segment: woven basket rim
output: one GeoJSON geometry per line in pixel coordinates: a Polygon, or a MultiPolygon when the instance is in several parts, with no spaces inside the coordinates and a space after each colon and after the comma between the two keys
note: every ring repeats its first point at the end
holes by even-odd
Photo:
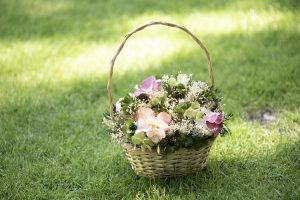
{"type": "MultiPolygon", "coordinates": [[[[153,152],[157,153],[156,148],[152,147],[150,151],[149,149],[144,150],[146,151],[142,150],[142,148],[135,145],[129,142],[125,142],[127,143],[120,143],[119,145],[125,150],[136,151],[153,152]]],[[[210,146],[208,145],[210,145],[215,141],[216,137],[211,137],[207,139],[207,143],[200,147],[210,146]]],[[[182,147],[178,149],[174,152],[181,150],[184,150],[197,149],[193,147],[182,147]]],[[[173,151],[171,154],[174,153],[173,151]]]]}

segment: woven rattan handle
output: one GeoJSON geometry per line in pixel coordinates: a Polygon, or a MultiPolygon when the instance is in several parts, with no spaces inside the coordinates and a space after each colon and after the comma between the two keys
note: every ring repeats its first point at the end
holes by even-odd
{"type": "Polygon", "coordinates": [[[110,68],[109,77],[107,87],[109,104],[110,108],[110,116],[113,117],[113,111],[112,92],[112,82],[113,72],[114,66],[116,59],[120,53],[129,37],[130,37],[135,33],[142,30],[147,27],[149,26],[156,25],[163,25],[177,28],[185,32],[191,36],[194,40],[204,51],[205,52],[208,64],[210,80],[211,80],[211,85],[213,88],[214,84],[214,75],[212,63],[210,57],[210,55],[207,49],[199,39],[185,27],[177,25],[172,23],[156,21],[154,21],[143,25],[128,33],[125,37],[111,61],[110,68]]]}

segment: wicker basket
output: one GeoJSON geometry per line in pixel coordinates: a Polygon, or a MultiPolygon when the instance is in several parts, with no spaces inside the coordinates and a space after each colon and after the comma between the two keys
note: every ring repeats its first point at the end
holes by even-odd
{"type": "Polygon", "coordinates": [[[135,148],[130,144],[121,145],[128,158],[131,164],[132,169],[136,172],[137,175],[149,177],[162,177],[179,176],[183,176],[200,171],[206,166],[208,156],[213,140],[209,141],[209,139],[207,144],[198,149],[190,148],[182,148],[178,150],[171,154],[163,155],[159,155],[154,149],[151,151],[143,151],[139,148],[135,148]]]}
{"type": "MultiPolygon", "coordinates": [[[[212,144],[213,144],[214,138],[211,138],[197,150],[193,148],[182,148],[178,150],[171,154],[165,155],[159,155],[154,149],[151,151],[147,150],[143,152],[140,148],[136,148],[131,144],[123,144],[122,147],[126,154],[131,164],[132,168],[138,175],[150,177],[161,177],[178,176],[182,176],[196,172],[202,170],[206,165],[208,157],[209,152],[212,144]]],[[[114,65],[116,59],[120,53],[129,37],[131,37],[135,33],[149,26],[156,25],[163,25],[180,29],[190,35],[199,46],[204,50],[208,63],[209,74],[212,88],[214,85],[214,76],[213,69],[209,53],[207,49],[197,37],[184,27],[171,23],[163,22],[159,22],[155,21],[141,26],[137,28],[131,32],[127,34],[125,38],[119,47],[111,62],[109,77],[107,87],[108,93],[108,97],[110,109],[110,115],[113,119],[113,111],[112,88],[112,80],[114,65]]]]}

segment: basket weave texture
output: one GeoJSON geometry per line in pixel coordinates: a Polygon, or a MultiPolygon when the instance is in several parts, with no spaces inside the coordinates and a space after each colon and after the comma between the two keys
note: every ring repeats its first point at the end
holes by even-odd
{"type": "MultiPolygon", "coordinates": [[[[130,162],[133,169],[138,175],[150,177],[159,177],[178,176],[182,176],[196,172],[202,170],[206,165],[209,152],[214,139],[211,139],[199,149],[189,148],[182,148],[178,150],[173,153],[166,155],[159,155],[154,149],[150,151],[149,150],[143,151],[139,148],[134,148],[132,144],[121,144],[130,162]]],[[[209,75],[211,83],[211,87],[214,87],[214,75],[212,63],[210,57],[209,51],[197,37],[186,28],[182,26],[171,23],[165,22],[155,21],[143,25],[128,33],[125,37],[111,61],[107,87],[108,93],[108,97],[110,109],[110,115],[113,119],[113,108],[112,85],[112,80],[115,62],[118,56],[122,50],[126,42],[133,34],[153,25],[162,25],[179,29],[191,36],[192,38],[199,46],[204,52],[206,56],[208,64],[209,75]]]]}
{"type": "Polygon", "coordinates": [[[192,148],[182,148],[178,150],[173,153],[165,155],[159,155],[155,150],[149,151],[150,150],[143,151],[139,148],[136,149],[131,146],[133,145],[122,145],[123,149],[127,156],[132,168],[137,175],[149,177],[161,177],[180,176],[184,176],[193,173],[201,171],[206,165],[210,149],[213,142],[210,142],[198,149],[192,148]]]}

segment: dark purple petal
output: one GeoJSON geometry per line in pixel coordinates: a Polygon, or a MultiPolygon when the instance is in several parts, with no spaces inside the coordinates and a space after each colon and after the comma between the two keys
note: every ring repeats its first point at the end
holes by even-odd
{"type": "Polygon", "coordinates": [[[217,124],[221,124],[223,119],[222,118],[222,113],[218,113],[217,118],[215,122],[217,124]]]}
{"type": "Polygon", "coordinates": [[[207,127],[212,131],[214,135],[218,134],[221,130],[222,128],[222,124],[218,124],[214,123],[206,122],[207,127]]]}

